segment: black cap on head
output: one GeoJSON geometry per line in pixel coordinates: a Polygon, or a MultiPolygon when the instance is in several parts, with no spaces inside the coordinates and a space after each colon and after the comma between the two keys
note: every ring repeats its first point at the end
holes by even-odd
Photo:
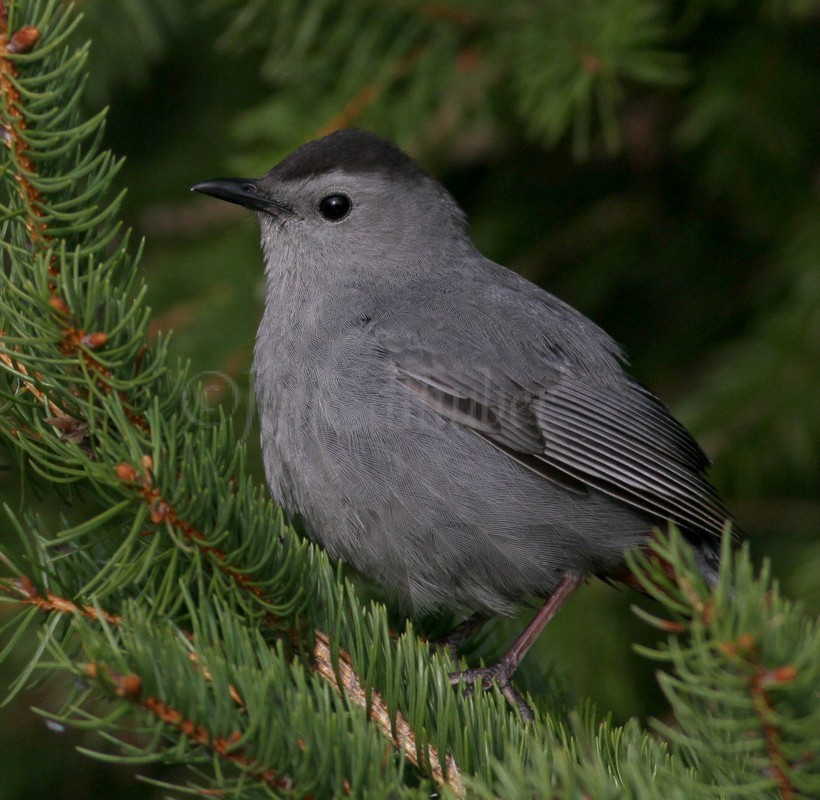
{"type": "Polygon", "coordinates": [[[316,176],[337,170],[352,174],[380,174],[408,180],[419,180],[430,177],[419,165],[395,145],[370,132],[358,129],[343,129],[303,145],[277,165],[269,174],[279,180],[297,180],[316,176]]]}

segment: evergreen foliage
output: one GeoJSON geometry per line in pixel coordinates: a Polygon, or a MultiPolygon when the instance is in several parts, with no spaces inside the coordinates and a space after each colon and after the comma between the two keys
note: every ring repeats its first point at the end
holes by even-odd
{"type": "MultiPolygon", "coordinates": [[[[652,556],[632,556],[634,572],[657,603],[639,613],[661,639],[642,654],[658,664],[658,680],[671,712],[658,723],[613,723],[549,682],[536,694],[537,721],[525,726],[493,689],[466,697],[449,685],[450,657],[432,653],[411,623],[396,622],[283,520],[238,436],[232,415],[212,408],[192,383],[192,368],[175,363],[168,338],[154,333],[140,269],[144,251],[122,226],[121,162],[103,147],[106,115],[83,110],[88,47],[78,46],[80,17],[58,0],[0,0],[0,68],[2,279],[0,298],[0,436],[23,484],[5,510],[11,534],[0,539],[3,658],[17,667],[9,698],[69,675],[58,707],[40,711],[55,729],[67,726],[97,732],[82,753],[136,766],[162,791],[234,797],[669,797],[809,798],[820,795],[820,630],[810,611],[782,598],[767,564],[756,574],[746,548],[732,553],[726,540],[721,584],[710,593],[674,531],[660,536],[652,556]]],[[[707,197],[732,205],[738,221],[737,249],[762,253],[767,279],[741,299],[746,334],[718,353],[704,391],[689,399],[689,418],[735,455],[718,478],[739,495],[771,488],[810,505],[820,476],[818,391],[819,233],[816,194],[805,171],[820,124],[778,97],[778,86],[788,84],[807,105],[819,68],[788,41],[816,6],[803,2],[764,2],[743,31],[690,65],[683,58],[710,14],[729,20],[733,3],[690,2],[684,11],[646,0],[605,3],[395,3],[249,0],[229,4],[213,0],[212,9],[228,21],[223,42],[245,51],[259,49],[271,96],[238,119],[237,134],[249,144],[243,162],[265,168],[281,153],[324,128],[355,123],[380,130],[408,146],[435,149],[440,160],[449,148],[521,131],[550,146],[569,138],[574,154],[602,160],[619,148],[641,157],[624,111],[637,97],[663,97],[695,81],[669,132],[707,197]],[[773,82],[752,93],[743,65],[766,56],[773,82]],[[731,118],[740,104],[747,118],[740,131],[731,118]]],[[[185,3],[89,2],[82,4],[99,30],[145,29],[151,36],[111,36],[125,63],[142,72],[181,23],[185,3]]],[[[612,259],[636,264],[631,219],[659,219],[627,202],[612,259]]],[[[113,60],[103,83],[117,86],[124,74],[113,60]]],[[[598,252],[589,268],[602,277],[610,262],[598,252]]],[[[601,231],[578,213],[578,236],[601,231]]],[[[504,201],[476,217],[509,213],[504,201]]],[[[692,231],[666,229],[674,244],[692,231]]]]}
{"type": "MultiPolygon", "coordinates": [[[[392,138],[405,141],[419,119],[437,119],[436,137],[450,136],[472,119],[492,114],[500,90],[511,94],[521,124],[553,143],[571,129],[576,153],[588,154],[593,128],[599,123],[610,148],[620,142],[617,109],[625,81],[636,80],[651,86],[677,85],[684,77],[681,56],[668,48],[662,5],[654,0],[628,0],[609,4],[586,0],[576,3],[569,14],[563,2],[520,2],[504,3],[463,0],[445,4],[414,2],[387,4],[373,0],[351,3],[338,0],[260,0],[246,4],[243,14],[231,13],[224,39],[229,46],[263,48],[262,76],[278,86],[299,85],[300,92],[276,95],[240,123],[240,133],[287,147],[291,140],[274,138],[295,127],[302,128],[304,138],[314,132],[315,119],[329,119],[328,130],[348,126],[351,122],[384,130],[392,138]],[[341,113],[332,113],[341,99],[345,101],[341,113]]],[[[211,0],[215,9],[233,9],[230,0],[211,0]]]]}

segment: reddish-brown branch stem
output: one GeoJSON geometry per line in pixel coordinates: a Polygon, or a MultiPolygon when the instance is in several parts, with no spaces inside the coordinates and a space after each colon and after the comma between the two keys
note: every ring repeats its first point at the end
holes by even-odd
{"type": "Polygon", "coordinates": [[[792,680],[796,673],[793,667],[786,666],[772,672],[758,666],[749,681],[749,687],[755,712],[761,727],[773,775],[777,783],[781,800],[795,800],[795,789],[791,782],[787,773],[789,764],[782,750],[782,741],[780,729],[774,721],[774,705],[770,694],[767,690],[767,686],[792,680]]]}
{"type": "MultiPolygon", "coordinates": [[[[75,614],[97,622],[103,620],[111,626],[118,627],[123,620],[120,616],[101,611],[90,605],[80,606],[72,601],[49,592],[44,596],[40,594],[29,578],[24,577],[20,579],[8,579],[0,583],[0,590],[18,596],[22,604],[34,606],[45,613],[75,614]]],[[[229,694],[236,705],[244,708],[244,702],[235,687],[229,685],[229,694]]],[[[188,658],[197,666],[201,665],[197,652],[191,651],[188,658]]],[[[206,667],[202,667],[201,671],[206,680],[211,681],[213,676],[206,667]]],[[[180,633],[193,644],[193,635],[180,629],[180,633]]]]}
{"type": "Polygon", "coordinates": [[[28,216],[25,225],[33,246],[37,249],[48,245],[47,227],[40,208],[41,197],[38,191],[22,173],[36,174],[36,169],[20,133],[26,129],[26,120],[22,108],[21,97],[14,84],[19,74],[10,56],[31,49],[39,39],[39,29],[28,25],[9,36],[6,3],[0,0],[0,96],[6,111],[6,119],[3,124],[3,140],[14,156],[21,168],[16,177],[22,200],[28,216]]]}
{"type": "Polygon", "coordinates": [[[31,580],[25,576],[19,579],[7,579],[0,583],[0,588],[8,594],[17,596],[22,604],[34,606],[46,613],[57,612],[63,614],[78,615],[94,621],[104,621],[113,626],[119,626],[121,622],[121,617],[100,611],[89,605],[81,606],[68,599],[52,593],[41,595],[31,580]]]}
{"type": "Polygon", "coordinates": [[[764,667],[760,662],[757,638],[750,633],[745,633],[733,641],[718,642],[718,649],[731,658],[740,662],[745,670],[749,671],[748,687],[754,712],[761,728],[772,775],[776,782],[781,800],[795,800],[796,791],[788,775],[789,763],[783,752],[781,731],[775,720],[775,706],[769,691],[770,687],[784,684],[795,679],[797,671],[793,665],[783,665],[772,670],[764,667]]]}
{"type": "Polygon", "coordinates": [[[86,676],[99,682],[112,690],[116,696],[123,698],[149,712],[165,724],[174,728],[187,738],[216,753],[223,759],[238,766],[257,779],[274,789],[289,791],[294,787],[289,777],[280,775],[273,769],[260,764],[249,756],[246,751],[233,749],[235,745],[242,737],[241,731],[234,731],[226,737],[214,737],[206,726],[185,718],[180,711],[154,696],[143,697],[142,682],[139,676],[133,673],[126,675],[119,675],[103,665],[91,663],[86,665],[85,671],[86,676]]]}
{"type": "MultiPolygon", "coordinates": [[[[241,590],[248,591],[260,599],[264,599],[264,594],[260,588],[252,584],[251,578],[243,571],[230,564],[225,553],[221,550],[208,544],[204,533],[182,517],[177,511],[162,495],[153,482],[153,460],[147,455],[142,458],[142,474],[132,465],[125,463],[119,463],[115,469],[117,477],[126,484],[135,486],[138,493],[142,496],[148,507],[150,520],[154,525],[167,524],[178,530],[184,539],[198,548],[202,554],[210,557],[216,564],[219,570],[232,579],[241,590]]],[[[273,624],[277,621],[270,615],[269,622],[273,624]]]]}

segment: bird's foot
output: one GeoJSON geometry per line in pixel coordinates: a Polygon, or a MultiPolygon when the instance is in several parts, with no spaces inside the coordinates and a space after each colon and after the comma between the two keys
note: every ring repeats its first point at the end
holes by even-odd
{"type": "Polygon", "coordinates": [[[489,689],[493,684],[497,686],[506,699],[520,714],[523,720],[528,722],[534,720],[534,712],[530,706],[511,684],[511,677],[515,667],[505,657],[498,662],[488,667],[468,669],[450,674],[451,684],[455,685],[463,680],[468,685],[465,689],[465,696],[470,696],[473,692],[475,683],[480,681],[485,689],[489,689]]]}

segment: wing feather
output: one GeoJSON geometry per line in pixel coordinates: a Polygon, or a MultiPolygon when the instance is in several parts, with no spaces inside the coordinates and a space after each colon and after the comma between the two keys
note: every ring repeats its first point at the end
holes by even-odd
{"type": "Polygon", "coordinates": [[[469,428],[531,470],[570,487],[585,486],[601,491],[664,521],[673,520],[686,530],[719,534],[729,515],[703,473],[708,461],[700,447],[657,398],[627,376],[619,386],[592,386],[569,375],[547,381],[543,391],[524,391],[516,382],[478,375],[453,374],[456,370],[433,372],[428,360],[423,370],[398,367],[401,378],[435,410],[469,428]]]}

